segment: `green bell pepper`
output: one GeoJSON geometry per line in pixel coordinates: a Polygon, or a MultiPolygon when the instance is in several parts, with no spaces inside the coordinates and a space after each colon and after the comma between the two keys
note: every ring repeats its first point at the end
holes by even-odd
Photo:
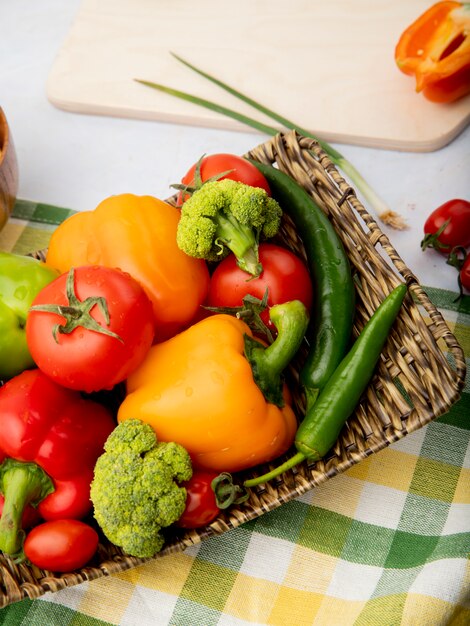
{"type": "Polygon", "coordinates": [[[47,266],[43,263],[31,257],[4,252],[0,252],[0,379],[6,380],[35,365],[29,352],[26,339],[25,325],[28,312],[35,297],[41,289],[53,280],[59,275],[57,271],[47,266]]]}

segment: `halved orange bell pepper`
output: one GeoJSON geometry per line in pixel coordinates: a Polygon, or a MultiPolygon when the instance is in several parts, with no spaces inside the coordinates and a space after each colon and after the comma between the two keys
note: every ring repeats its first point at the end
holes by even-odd
{"type": "Polygon", "coordinates": [[[153,426],[159,441],[175,441],[187,449],[195,467],[224,472],[239,471],[274,459],[288,450],[294,440],[297,424],[287,388],[281,379],[281,374],[299,347],[308,323],[308,312],[299,300],[271,307],[270,316],[278,331],[275,341],[267,347],[254,339],[248,325],[238,318],[224,314],[213,315],[195,324],[175,337],[152,347],[143,363],[127,380],[127,394],[118,411],[118,422],[135,417],[153,426]]]}
{"type": "Polygon", "coordinates": [[[427,99],[436,102],[452,102],[470,93],[470,4],[453,1],[442,1],[433,5],[405,30],[399,40],[395,50],[395,60],[402,73],[416,76],[416,92],[422,92],[427,99]]]}
{"type": "Polygon", "coordinates": [[[76,213],[63,222],[52,234],[45,263],[63,273],[82,265],[100,265],[119,268],[134,277],[143,287],[153,304],[156,341],[162,341],[179,332],[190,324],[199,312],[200,306],[206,298],[209,286],[209,272],[205,261],[187,256],[176,245],[176,233],[181,211],[165,202],[151,196],[138,196],[131,194],[122,194],[109,197],[100,203],[94,210],[76,213]]]}

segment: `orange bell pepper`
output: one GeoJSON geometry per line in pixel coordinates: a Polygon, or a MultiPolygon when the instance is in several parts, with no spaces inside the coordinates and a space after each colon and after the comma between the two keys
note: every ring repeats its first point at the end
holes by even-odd
{"type": "Polygon", "coordinates": [[[65,273],[73,266],[88,265],[100,265],[119,268],[133,276],[142,286],[152,302],[156,327],[155,333],[156,341],[162,341],[179,332],[193,321],[207,295],[209,284],[209,272],[205,262],[188,256],[179,249],[176,242],[176,233],[180,215],[179,210],[165,202],[150,196],[137,196],[130,193],[108,197],[92,211],[76,213],[63,222],[52,234],[45,263],[65,273]]]}
{"type": "Polygon", "coordinates": [[[308,312],[299,300],[271,307],[271,317],[279,332],[275,340],[268,348],[253,338],[249,325],[238,318],[224,314],[217,314],[204,319],[171,339],[152,347],[143,363],[127,380],[127,394],[118,411],[118,422],[133,418],[139,419],[153,426],[159,441],[174,441],[185,447],[191,456],[194,467],[224,472],[234,472],[272,460],[287,451],[294,441],[297,424],[287,388],[281,379],[281,373],[290,361],[300,345],[308,323],[308,312]]]}
{"type": "Polygon", "coordinates": [[[470,4],[453,1],[443,1],[433,5],[405,30],[401,36],[395,50],[395,60],[402,73],[416,76],[416,92],[422,92],[427,99],[436,102],[452,102],[470,93],[470,4]]]}

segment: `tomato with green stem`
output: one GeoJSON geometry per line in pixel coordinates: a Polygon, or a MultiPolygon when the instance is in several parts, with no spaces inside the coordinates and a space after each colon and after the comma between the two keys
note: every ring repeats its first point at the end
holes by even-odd
{"type": "Polygon", "coordinates": [[[463,288],[470,292],[470,255],[467,255],[459,274],[461,284],[463,288]]]}
{"type": "Polygon", "coordinates": [[[68,388],[88,392],[110,389],[127,378],[142,361],[152,344],[155,329],[152,305],[142,286],[130,275],[120,270],[97,265],[73,268],[50,283],[37,295],[29,312],[26,324],[26,334],[29,350],[39,368],[58,384],[68,388]]]}
{"type": "Polygon", "coordinates": [[[215,494],[211,486],[213,480],[218,476],[218,472],[214,472],[201,470],[195,470],[191,479],[183,484],[187,492],[186,506],[182,515],[176,523],[176,526],[183,528],[197,528],[205,526],[213,521],[220,514],[220,509],[216,501],[215,494]]]}
{"type": "Polygon", "coordinates": [[[470,252],[469,254],[463,246],[457,246],[452,249],[447,259],[447,264],[448,264],[456,268],[458,272],[459,299],[464,295],[463,292],[465,290],[470,292],[470,252]]]}
{"type": "Polygon", "coordinates": [[[241,306],[244,297],[249,294],[262,301],[267,290],[267,307],[260,315],[262,321],[271,332],[275,332],[275,328],[269,317],[269,308],[274,305],[294,300],[300,300],[309,312],[311,310],[313,298],[313,287],[309,271],[301,258],[290,250],[279,245],[268,243],[261,243],[259,247],[259,257],[263,270],[260,276],[256,278],[247,277],[246,273],[238,267],[234,255],[230,255],[218,264],[212,275],[209,289],[208,306],[216,308],[228,308],[241,306]]]}
{"type": "Polygon", "coordinates": [[[470,202],[463,199],[451,199],[438,207],[429,215],[424,224],[424,237],[421,244],[423,250],[429,247],[433,248],[444,254],[448,254],[456,247],[461,247],[466,248],[470,246],[470,202]]]}
{"type": "Polygon", "coordinates": [[[271,195],[269,184],[263,174],[246,159],[237,155],[226,153],[218,153],[202,157],[198,162],[194,163],[181,180],[181,184],[174,185],[172,186],[180,190],[177,201],[180,206],[188,196],[184,193],[186,189],[190,193],[199,188],[205,182],[216,180],[221,180],[226,178],[243,183],[250,186],[264,189],[268,195],[271,195]]]}

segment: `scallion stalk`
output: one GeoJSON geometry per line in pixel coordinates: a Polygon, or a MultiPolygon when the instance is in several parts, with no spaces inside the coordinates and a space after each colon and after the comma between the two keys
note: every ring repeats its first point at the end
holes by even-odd
{"type": "MultiPolygon", "coordinates": [[[[330,159],[353,183],[362,194],[367,202],[374,210],[380,219],[392,227],[400,230],[406,227],[404,221],[397,213],[393,212],[379,196],[350,161],[328,143],[286,118],[280,115],[222,81],[198,68],[172,52],[173,57],[193,71],[220,87],[229,93],[277,122],[286,128],[294,130],[306,137],[316,140],[330,159]]],[[[259,131],[268,135],[273,136],[279,132],[278,128],[270,126],[234,110],[194,95],[147,80],[135,79],[138,83],[179,98],[236,120],[259,131]]]]}

